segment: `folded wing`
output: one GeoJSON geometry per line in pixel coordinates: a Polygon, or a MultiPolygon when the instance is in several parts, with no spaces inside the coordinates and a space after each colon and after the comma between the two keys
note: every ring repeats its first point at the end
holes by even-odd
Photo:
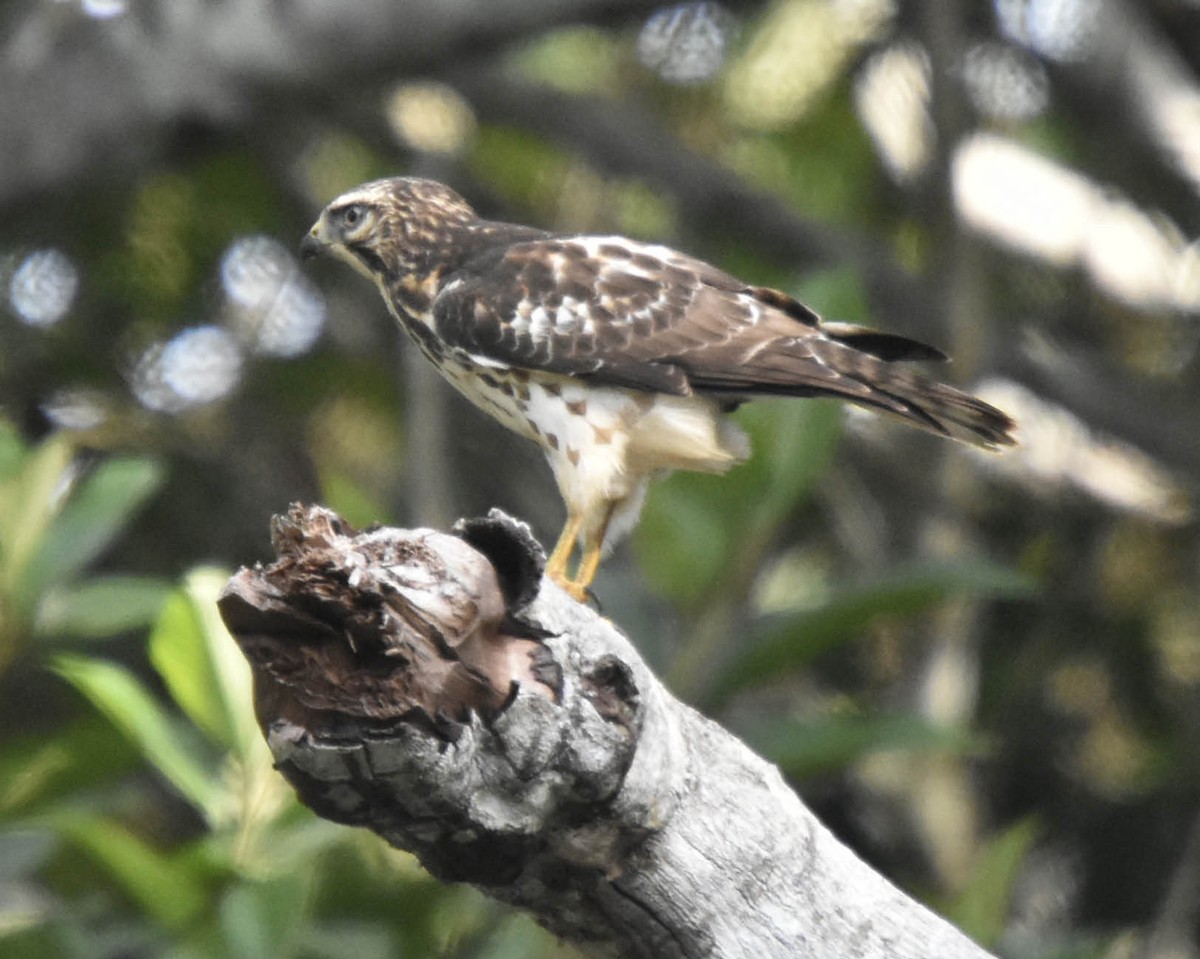
{"type": "Polygon", "coordinates": [[[681,395],[704,393],[734,402],[763,395],[836,397],[895,414],[925,429],[983,446],[1011,445],[1014,424],[1004,413],[966,393],[913,372],[907,361],[946,359],[939,351],[911,339],[847,325],[823,322],[811,310],[777,290],[746,285],[714,267],[664,247],[605,237],[554,237],[519,243],[479,256],[447,278],[433,305],[435,330],[442,339],[482,360],[588,378],[602,384],[681,395]]]}

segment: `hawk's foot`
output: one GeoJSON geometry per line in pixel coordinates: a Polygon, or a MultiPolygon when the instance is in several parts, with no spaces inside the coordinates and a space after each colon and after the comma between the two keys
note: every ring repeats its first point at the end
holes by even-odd
{"type": "Polygon", "coordinates": [[[588,585],[568,578],[563,574],[557,574],[547,569],[547,576],[576,601],[582,603],[587,603],[590,593],[588,585]]]}

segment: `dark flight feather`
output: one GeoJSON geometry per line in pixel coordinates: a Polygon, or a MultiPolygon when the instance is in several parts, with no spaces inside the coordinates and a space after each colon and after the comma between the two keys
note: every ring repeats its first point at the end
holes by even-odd
{"type": "Polygon", "coordinates": [[[582,377],[599,384],[676,394],[706,393],[733,404],[759,395],[832,396],[896,414],[923,428],[982,446],[1011,445],[1013,423],[1004,413],[966,393],[917,374],[903,366],[909,361],[945,361],[942,352],[910,338],[843,324],[822,322],[811,310],[779,291],[746,285],[714,267],[666,248],[614,238],[547,236],[479,251],[450,273],[432,305],[435,331],[450,345],[490,361],[582,377]]]}

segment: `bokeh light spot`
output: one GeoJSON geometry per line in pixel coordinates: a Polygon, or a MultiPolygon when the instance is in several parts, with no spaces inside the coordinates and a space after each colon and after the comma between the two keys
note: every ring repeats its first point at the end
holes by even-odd
{"type": "Polygon", "coordinates": [[[61,429],[77,431],[93,430],[104,424],[109,416],[107,398],[99,391],[81,387],[61,389],[55,392],[41,404],[41,411],[52,424],[61,429]]]}
{"type": "Polygon", "coordinates": [[[1077,172],[1044,158],[1018,143],[988,134],[974,134],[957,147],[952,162],[953,189],[957,210],[968,224],[1009,246],[1061,266],[1083,266],[1099,288],[1111,296],[1138,308],[1196,310],[1198,289],[1192,264],[1194,253],[1174,225],[1161,216],[1152,215],[1077,172]]]}
{"type": "Polygon", "coordinates": [[[192,407],[211,403],[228,395],[240,381],[243,364],[243,354],[235,338],[221,327],[206,325],[183,330],[168,342],[154,344],[143,353],[136,366],[133,376],[133,389],[140,402],[146,407],[160,412],[177,413],[192,407]]]}
{"type": "Polygon", "coordinates": [[[1097,190],[1085,177],[1042,157],[1016,143],[992,135],[976,134],[957,147],[952,162],[953,191],[959,213],[971,224],[1007,244],[1064,266],[1074,262],[1083,246],[1097,199],[1097,190]]]}
{"type": "Polygon", "coordinates": [[[800,118],[839,77],[857,48],[880,35],[894,15],[894,4],[888,0],[843,0],[834,3],[823,0],[789,0],[775,6],[759,25],[745,52],[732,63],[725,77],[724,96],[731,118],[745,127],[771,129],[783,127],[800,118]]]}
{"type": "Polygon", "coordinates": [[[33,251],[26,256],[12,275],[9,286],[9,302],[19,318],[28,325],[36,327],[49,327],[60,321],[69,311],[77,293],[79,282],[78,270],[71,259],[56,249],[33,251]]]}
{"type": "Polygon", "coordinates": [[[994,0],[997,19],[1002,32],[1012,40],[1046,57],[1064,61],[1081,59],[1090,51],[1096,32],[1094,19],[1097,14],[1096,0],[994,0]]]}
{"type": "Polygon", "coordinates": [[[222,284],[227,298],[230,326],[255,354],[279,357],[294,357],[310,349],[322,332],[326,313],[324,300],[318,290],[300,270],[297,261],[281,243],[267,236],[249,236],[238,240],[228,248],[221,261],[220,271],[222,284]]]}
{"type": "Polygon", "coordinates": [[[591,26],[571,26],[551,31],[544,36],[522,46],[513,61],[527,79],[562,91],[581,94],[620,90],[623,86],[623,78],[628,69],[624,47],[612,33],[591,26]]]}
{"type": "Polygon", "coordinates": [[[683,85],[702,83],[711,79],[721,68],[725,61],[733,19],[722,7],[712,2],[692,2],[679,4],[656,12],[645,23],[637,41],[637,54],[640,61],[668,82],[683,85]]]}
{"type": "Polygon", "coordinates": [[[884,164],[894,179],[903,183],[918,176],[928,164],[935,138],[935,130],[928,108],[930,96],[930,65],[925,51],[914,43],[899,43],[872,56],[857,79],[854,92],[856,109],[884,164]]]}
{"type": "Polygon", "coordinates": [[[1029,54],[1012,45],[999,43],[982,43],[971,47],[964,57],[962,74],[965,88],[975,108],[985,115],[998,119],[1025,120],[1039,115],[1046,109],[1049,99],[1049,81],[1044,67],[1029,54]]]}
{"type": "Polygon", "coordinates": [[[128,10],[128,0],[81,0],[80,6],[83,13],[93,19],[102,20],[112,19],[124,15],[128,10]]]}
{"type": "Polygon", "coordinates": [[[975,458],[988,471],[1006,477],[1041,495],[1055,495],[1068,488],[1079,490],[1117,510],[1142,516],[1167,525],[1178,525],[1191,521],[1193,512],[1189,494],[1171,473],[1140,449],[1098,432],[1067,410],[1043,398],[1021,384],[995,377],[979,384],[975,392],[981,398],[1009,412],[1019,422],[1018,446],[1001,457],[980,451],[975,458]]]}
{"type": "Polygon", "coordinates": [[[337,133],[331,133],[315,137],[300,154],[296,166],[296,174],[302,188],[314,205],[323,206],[331,198],[338,195],[353,186],[381,175],[383,170],[377,157],[358,139],[337,133]]]}
{"type": "Polygon", "coordinates": [[[404,84],[395,89],[387,101],[385,112],[393,133],[404,145],[421,152],[441,154],[457,154],[468,144],[476,129],[476,123],[473,109],[458,92],[445,84],[434,82],[415,82],[404,84]]]}

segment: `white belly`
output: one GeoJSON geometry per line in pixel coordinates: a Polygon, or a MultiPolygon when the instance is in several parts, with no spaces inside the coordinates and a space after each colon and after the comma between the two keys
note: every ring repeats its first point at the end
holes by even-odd
{"type": "Polygon", "coordinates": [[[747,438],[735,425],[723,419],[715,403],[704,397],[657,394],[623,388],[594,385],[584,380],[546,372],[515,370],[479,364],[466,354],[456,351],[440,359],[439,368],[448,381],[473,403],[513,431],[537,443],[545,453],[566,506],[573,515],[604,515],[613,504],[618,508],[608,540],[615,541],[622,527],[634,523],[650,475],[675,468],[721,473],[748,456],[747,438]]]}

